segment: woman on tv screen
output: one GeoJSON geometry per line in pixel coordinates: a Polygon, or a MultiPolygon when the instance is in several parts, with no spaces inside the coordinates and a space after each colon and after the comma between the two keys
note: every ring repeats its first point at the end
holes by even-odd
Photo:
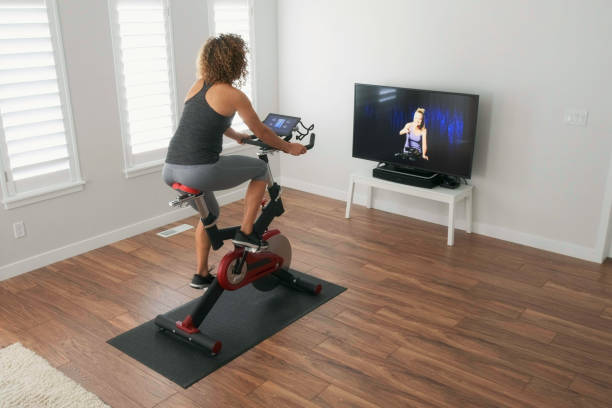
{"type": "Polygon", "coordinates": [[[425,126],[425,120],[424,116],[425,110],[424,108],[418,108],[414,113],[412,122],[408,122],[399,133],[401,135],[406,135],[406,140],[403,152],[404,155],[411,156],[411,158],[421,157],[426,160],[430,160],[427,154],[427,130],[425,126]]]}

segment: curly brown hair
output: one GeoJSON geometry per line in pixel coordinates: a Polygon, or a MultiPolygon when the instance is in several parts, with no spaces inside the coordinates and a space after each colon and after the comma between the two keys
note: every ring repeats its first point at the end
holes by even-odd
{"type": "Polygon", "coordinates": [[[247,55],[248,49],[244,40],[239,36],[235,34],[221,34],[215,37],[210,37],[201,48],[199,52],[196,65],[197,69],[197,77],[202,78],[208,83],[212,84],[217,83],[224,83],[241,86],[244,82],[248,73],[247,66],[247,55]]]}

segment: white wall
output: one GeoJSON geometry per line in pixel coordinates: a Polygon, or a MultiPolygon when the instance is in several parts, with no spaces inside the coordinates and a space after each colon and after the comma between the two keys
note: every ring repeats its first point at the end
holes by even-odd
{"type": "MultiPolygon", "coordinates": [[[[150,229],[196,213],[189,209],[179,211],[169,208],[167,202],[176,195],[162,182],[160,172],[128,179],[122,174],[122,150],[115,84],[107,0],[89,0],[85,1],[58,1],[59,10],[80,164],[86,184],[84,191],[10,210],[0,209],[0,280],[150,229]],[[25,221],[27,236],[17,240],[13,238],[12,223],[19,220],[25,221]]],[[[179,0],[171,3],[178,96],[181,102],[195,79],[195,60],[198,49],[208,36],[207,9],[205,0],[179,0]]],[[[256,58],[258,89],[258,113],[262,115],[278,108],[277,89],[276,0],[257,0],[255,15],[256,36],[258,43],[256,58]]],[[[223,201],[241,199],[240,191],[225,197],[223,201]]]]}
{"type": "MultiPolygon", "coordinates": [[[[492,1],[488,0],[378,1],[359,0],[313,1],[286,0],[279,3],[279,103],[282,112],[298,115],[317,124],[318,146],[303,159],[281,158],[283,183],[343,199],[350,171],[373,168],[374,163],[352,158],[353,83],[357,82],[480,94],[480,103],[472,182],[475,186],[474,227],[477,232],[593,260],[612,143],[612,110],[610,73],[612,69],[611,27],[612,9],[608,0],[492,1]],[[589,112],[588,127],[570,127],[561,122],[567,107],[584,108],[589,112]]],[[[445,207],[391,193],[380,193],[375,196],[375,207],[445,223],[445,207]]]]}

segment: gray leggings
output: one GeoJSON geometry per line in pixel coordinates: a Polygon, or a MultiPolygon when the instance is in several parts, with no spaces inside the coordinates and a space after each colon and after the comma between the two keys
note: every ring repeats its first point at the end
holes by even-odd
{"type": "MultiPolygon", "coordinates": [[[[171,187],[173,183],[177,182],[203,192],[203,197],[209,212],[218,218],[219,214],[219,205],[213,192],[228,189],[237,186],[248,180],[254,180],[269,181],[268,165],[262,160],[250,157],[237,155],[221,156],[216,163],[208,164],[184,165],[165,163],[162,172],[163,181],[171,187]]],[[[197,211],[195,204],[191,202],[191,206],[197,211]]]]}

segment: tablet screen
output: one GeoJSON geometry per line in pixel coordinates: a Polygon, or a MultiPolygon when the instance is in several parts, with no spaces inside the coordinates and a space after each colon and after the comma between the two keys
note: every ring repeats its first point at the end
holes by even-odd
{"type": "Polygon", "coordinates": [[[265,124],[269,127],[278,135],[284,137],[290,135],[294,127],[296,127],[301,118],[270,113],[263,122],[265,124]]]}

